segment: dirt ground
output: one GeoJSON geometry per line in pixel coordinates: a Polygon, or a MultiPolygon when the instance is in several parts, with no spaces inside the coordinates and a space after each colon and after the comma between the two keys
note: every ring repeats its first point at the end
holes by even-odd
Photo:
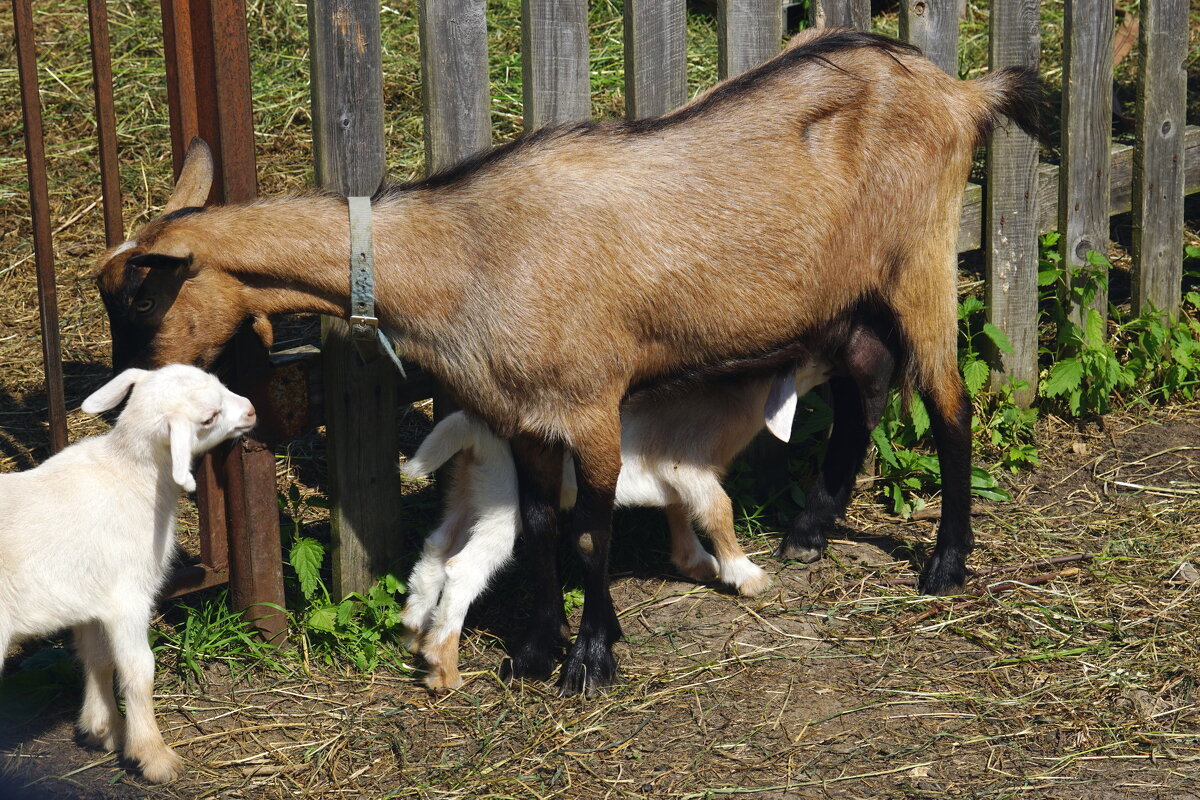
{"type": "Polygon", "coordinates": [[[750,600],[672,578],[660,543],[648,557],[617,541],[614,592],[626,638],[616,647],[622,681],[601,697],[558,699],[548,684],[507,686],[496,677],[504,652],[500,638],[519,624],[516,594],[505,581],[482,602],[462,652],[467,681],[462,690],[438,698],[395,669],[364,676],[310,662],[310,674],[211,669],[203,686],[182,683],[170,670],[160,670],[159,718],[167,740],[184,756],[188,772],[173,784],[153,788],[109,755],[77,745],[70,725],[79,698],[65,691],[38,720],[0,731],[0,769],[13,783],[0,798],[537,797],[913,797],[1199,798],[1200,790],[1200,650],[1196,638],[1200,581],[1200,404],[1115,417],[1081,428],[1048,418],[1040,426],[1043,466],[1010,482],[1017,501],[979,509],[973,566],[980,574],[960,598],[919,597],[907,583],[927,553],[936,523],[893,519],[865,492],[860,494],[828,557],[815,565],[783,564],[770,557],[774,534],[747,538],[757,562],[774,571],[775,584],[764,596],[750,600]]]}

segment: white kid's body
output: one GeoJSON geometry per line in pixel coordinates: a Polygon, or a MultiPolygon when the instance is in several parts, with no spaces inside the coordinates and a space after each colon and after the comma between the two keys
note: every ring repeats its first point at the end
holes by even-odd
{"type": "MultiPolygon", "coordinates": [[[[720,483],[730,463],[762,428],[772,377],[706,383],[688,390],[637,396],[622,406],[622,465],[616,488],[616,506],[663,507],[667,515],[673,562],[685,576],[701,582],[719,580],[746,595],[758,594],[770,584],[769,576],[746,556],[736,539],[731,501],[720,483]],[[707,552],[693,530],[693,520],[711,537],[717,558],[707,552]]],[[[423,654],[430,668],[424,682],[433,689],[455,688],[462,683],[457,667],[459,637],[468,608],[512,554],[520,523],[517,477],[509,445],[481,422],[459,411],[441,420],[402,469],[409,477],[428,475],[457,454],[443,522],[427,538],[423,554],[410,576],[408,600],[403,617],[409,632],[409,649],[423,654]]],[[[801,395],[828,378],[829,366],[821,361],[804,365],[792,375],[796,392],[801,395]]],[[[564,460],[561,507],[574,507],[576,488],[575,472],[569,457],[564,460]]]]}
{"type": "Polygon", "coordinates": [[[78,727],[83,735],[109,750],[122,749],[150,781],[166,781],[178,775],[180,760],[163,742],[153,716],[153,658],[146,631],[173,554],[176,506],[181,492],[196,488],[190,469],[193,458],[225,440],[246,433],[256,420],[249,401],[226,390],[216,378],[191,366],[171,365],[156,371],[126,370],[84,401],[83,410],[95,414],[115,407],[133,391],[113,431],[75,443],[31,471],[0,475],[0,673],[10,643],[73,627],[77,652],[84,666],[85,692],[78,727]],[[121,718],[113,692],[114,671],[119,677],[126,701],[127,721],[121,718]]]}

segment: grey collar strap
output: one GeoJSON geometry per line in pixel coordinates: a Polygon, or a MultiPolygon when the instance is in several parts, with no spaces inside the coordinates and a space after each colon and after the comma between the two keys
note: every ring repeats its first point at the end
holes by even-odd
{"type": "Polygon", "coordinates": [[[390,340],[379,327],[379,321],[374,312],[374,255],[372,237],[372,210],[370,196],[352,196],[347,198],[349,214],[350,244],[350,322],[351,337],[364,361],[370,361],[377,357],[380,350],[388,355],[403,377],[407,377],[402,364],[390,340]]]}

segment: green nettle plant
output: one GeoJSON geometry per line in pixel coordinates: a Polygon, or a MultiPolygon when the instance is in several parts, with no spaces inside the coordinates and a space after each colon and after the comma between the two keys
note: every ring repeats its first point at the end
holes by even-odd
{"type": "MultiPolygon", "coordinates": [[[[1105,414],[1116,405],[1132,402],[1149,403],[1166,402],[1174,398],[1193,399],[1200,374],[1200,323],[1196,318],[1200,294],[1188,290],[1176,320],[1152,307],[1126,316],[1116,306],[1109,309],[1112,320],[1108,330],[1099,311],[1092,307],[1098,293],[1107,289],[1109,262],[1102,254],[1089,250],[1085,264],[1073,269],[1065,268],[1057,251],[1058,233],[1045,234],[1039,276],[1043,302],[1048,306],[1057,331],[1054,347],[1042,351],[1056,360],[1041,382],[1041,395],[1058,402],[1066,414],[1077,417],[1105,414]],[[1087,308],[1082,326],[1075,322],[1070,313],[1070,308],[1087,308]]],[[[1190,261],[1200,257],[1199,248],[1187,247],[1184,255],[1190,261]]],[[[1188,278],[1195,278],[1195,270],[1188,270],[1188,278]]]]}
{"type": "MultiPolygon", "coordinates": [[[[326,546],[317,540],[300,535],[300,524],[296,521],[292,527],[288,561],[294,573],[296,586],[304,602],[295,613],[295,624],[312,651],[329,664],[349,660],[358,670],[373,671],[389,651],[380,647],[386,637],[400,628],[403,605],[400,598],[407,590],[404,581],[394,574],[386,574],[364,594],[352,593],[335,602],[322,578],[322,569],[326,555],[326,546]]],[[[280,497],[281,508],[298,507],[300,500],[296,487],[292,485],[286,498],[280,497]]],[[[405,670],[404,664],[396,662],[395,666],[405,670]]]]}

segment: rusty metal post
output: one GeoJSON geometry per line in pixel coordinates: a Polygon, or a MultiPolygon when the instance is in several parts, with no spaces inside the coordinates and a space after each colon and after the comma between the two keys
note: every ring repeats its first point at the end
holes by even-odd
{"type": "MultiPolygon", "coordinates": [[[[188,142],[197,134],[206,139],[213,151],[215,172],[211,201],[239,202],[253,199],[257,193],[245,7],[243,0],[162,0],[168,71],[178,82],[170,93],[173,153],[177,171],[188,142]]],[[[283,607],[281,542],[276,494],[274,453],[261,441],[247,437],[199,472],[202,547],[212,556],[228,554],[231,603],[246,610],[247,617],[269,641],[281,641],[286,632],[286,617],[271,606],[283,607]],[[223,536],[225,546],[214,543],[223,536]]],[[[226,376],[235,389],[252,384],[266,367],[266,354],[253,334],[242,332],[230,345],[226,376]]]]}
{"type": "Polygon", "coordinates": [[[50,443],[52,452],[60,451],[67,443],[66,414],[58,321],[59,319],[55,278],[42,118],[30,0],[12,0],[20,88],[23,108],[27,166],[30,194],[31,215],[34,229],[34,242],[44,369],[44,382],[49,412],[50,443]]]}
{"type": "Polygon", "coordinates": [[[88,0],[89,26],[93,71],[93,85],[95,97],[104,221],[106,243],[110,248],[123,240],[123,224],[112,78],[110,43],[106,0],[88,0]]]}

